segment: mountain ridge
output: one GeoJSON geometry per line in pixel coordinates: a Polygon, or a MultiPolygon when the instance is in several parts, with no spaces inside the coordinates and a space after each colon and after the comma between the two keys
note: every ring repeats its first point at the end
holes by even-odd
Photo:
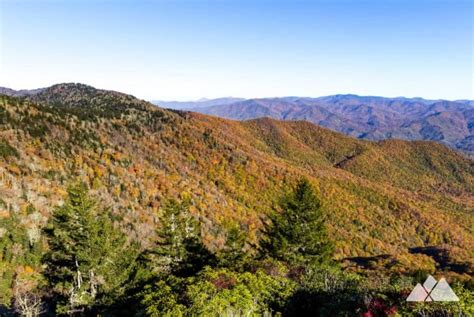
{"type": "Polygon", "coordinates": [[[316,124],[354,137],[372,140],[395,139],[416,140],[432,140],[442,143],[460,151],[471,157],[474,155],[472,139],[474,138],[474,108],[472,101],[466,100],[457,101],[437,100],[427,100],[420,98],[390,98],[345,94],[314,98],[302,97],[266,98],[249,99],[226,104],[195,108],[189,110],[220,117],[238,120],[246,120],[265,116],[281,120],[306,120],[316,124]]]}
{"type": "Polygon", "coordinates": [[[24,220],[28,226],[38,227],[63,198],[65,184],[76,178],[85,182],[117,216],[130,237],[134,237],[146,245],[152,237],[156,214],[166,198],[190,198],[193,213],[198,216],[203,226],[204,241],[213,249],[222,245],[222,229],[231,223],[237,223],[248,232],[249,241],[256,242],[262,220],[276,202],[281,192],[300,177],[306,177],[316,186],[329,215],[329,228],[337,247],[336,259],[376,256],[389,253],[396,264],[387,268],[405,271],[414,268],[432,268],[438,265],[435,259],[425,255],[411,253],[411,248],[434,246],[447,249],[449,262],[465,264],[467,275],[474,267],[474,234],[474,162],[442,145],[428,141],[411,142],[398,140],[372,141],[352,138],[305,121],[282,121],[266,118],[243,121],[233,121],[196,113],[162,109],[126,94],[96,89],[90,86],[63,84],[45,90],[36,96],[0,97],[0,116],[1,138],[5,149],[13,148],[19,155],[4,154],[0,161],[0,176],[5,180],[0,189],[3,193],[2,214],[20,213],[26,205],[41,212],[40,220],[24,220]]]}
{"type": "Polygon", "coordinates": [[[153,100],[149,102],[160,106],[165,108],[169,108],[179,110],[188,110],[194,108],[199,108],[212,106],[217,105],[222,105],[244,100],[244,98],[230,97],[223,97],[219,98],[211,99],[206,98],[202,98],[198,100],[194,101],[173,101],[153,100]]]}

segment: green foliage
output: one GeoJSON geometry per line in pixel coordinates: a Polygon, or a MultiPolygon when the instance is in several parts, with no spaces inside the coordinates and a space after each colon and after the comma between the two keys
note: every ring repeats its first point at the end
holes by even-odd
{"type": "Polygon", "coordinates": [[[320,201],[317,197],[311,184],[305,179],[301,179],[292,192],[288,193],[281,201],[280,206],[281,212],[276,212],[270,215],[270,224],[267,225],[264,231],[265,237],[261,244],[261,251],[263,254],[288,263],[292,265],[304,265],[327,262],[331,259],[333,246],[330,242],[325,223],[325,215],[320,201]]]}
{"type": "Polygon", "coordinates": [[[186,276],[195,274],[199,271],[206,265],[212,265],[215,261],[214,256],[207,249],[202,242],[200,226],[198,222],[189,212],[189,204],[187,201],[181,202],[174,200],[169,200],[165,205],[160,216],[160,226],[157,231],[158,240],[157,245],[153,253],[157,256],[159,271],[164,272],[170,272],[174,274],[186,276]]]}
{"type": "Polygon", "coordinates": [[[68,198],[64,205],[55,210],[45,230],[49,246],[49,252],[44,256],[45,276],[56,297],[58,313],[68,313],[87,310],[110,304],[124,293],[127,281],[136,256],[135,247],[129,245],[124,234],[111,223],[108,213],[104,211],[98,211],[97,201],[89,197],[85,184],[71,186],[68,190],[68,198]]]}
{"type": "Polygon", "coordinates": [[[311,266],[305,269],[304,274],[300,277],[299,286],[286,303],[285,312],[284,316],[305,316],[309,315],[326,316],[352,316],[363,307],[363,299],[364,293],[359,287],[360,281],[360,277],[354,274],[344,272],[336,266],[311,266]]]}
{"type": "Polygon", "coordinates": [[[218,256],[218,263],[219,267],[231,268],[238,271],[242,270],[249,258],[248,250],[245,250],[246,242],[246,236],[245,232],[241,230],[235,225],[228,230],[225,243],[222,249],[218,251],[217,258],[218,256]]]}
{"type": "Polygon", "coordinates": [[[463,285],[462,283],[456,282],[457,283],[453,283],[452,288],[453,290],[459,298],[460,299],[458,307],[466,316],[474,316],[474,289],[473,285],[463,285]]]}
{"type": "Polygon", "coordinates": [[[147,316],[261,316],[268,311],[281,311],[286,300],[292,293],[296,285],[293,281],[283,277],[274,277],[267,274],[262,271],[238,273],[225,269],[215,270],[207,267],[195,277],[177,279],[173,277],[167,277],[153,285],[146,288],[142,295],[142,303],[147,316]]]}
{"type": "Polygon", "coordinates": [[[5,158],[11,157],[11,156],[19,158],[19,154],[18,152],[14,147],[9,144],[7,140],[3,139],[1,140],[0,141],[0,157],[5,158]]]}
{"type": "Polygon", "coordinates": [[[261,316],[272,309],[276,310],[281,309],[280,305],[290,296],[295,286],[293,282],[285,278],[279,277],[273,277],[260,271],[253,274],[249,272],[239,274],[226,270],[215,270],[207,269],[198,276],[197,282],[189,286],[187,290],[187,296],[191,299],[192,303],[189,309],[189,315],[208,316],[221,316],[225,315],[229,316],[233,315],[242,316],[261,316]]]}
{"type": "Polygon", "coordinates": [[[29,270],[39,266],[41,257],[43,250],[41,241],[38,239],[33,239],[29,236],[26,228],[20,221],[19,215],[11,213],[9,217],[4,218],[0,218],[0,305],[9,306],[13,295],[12,288],[15,280],[18,276],[19,272],[24,271],[26,267],[29,270]]]}
{"type": "Polygon", "coordinates": [[[156,317],[160,316],[169,317],[176,317],[185,316],[186,308],[183,304],[179,303],[180,292],[180,288],[182,288],[183,280],[170,275],[166,278],[158,281],[154,284],[147,284],[140,293],[141,300],[140,303],[146,316],[156,317]]]}

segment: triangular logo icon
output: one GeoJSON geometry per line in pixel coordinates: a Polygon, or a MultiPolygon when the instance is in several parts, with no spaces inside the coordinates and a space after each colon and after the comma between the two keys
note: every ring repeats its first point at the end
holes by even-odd
{"type": "Polygon", "coordinates": [[[409,295],[405,301],[412,302],[421,302],[444,301],[459,301],[459,299],[447,282],[445,278],[441,278],[438,283],[430,274],[422,286],[419,282],[409,295]]]}
{"type": "Polygon", "coordinates": [[[434,288],[431,292],[430,295],[434,301],[459,301],[459,299],[447,282],[444,278],[441,278],[434,288]]]}
{"type": "Polygon", "coordinates": [[[422,285],[418,283],[407,298],[406,301],[413,302],[423,302],[428,297],[428,293],[427,292],[422,285]]]}
{"type": "Polygon", "coordinates": [[[423,284],[423,286],[427,292],[431,292],[433,288],[434,288],[437,283],[436,279],[433,276],[429,275],[423,284]]]}

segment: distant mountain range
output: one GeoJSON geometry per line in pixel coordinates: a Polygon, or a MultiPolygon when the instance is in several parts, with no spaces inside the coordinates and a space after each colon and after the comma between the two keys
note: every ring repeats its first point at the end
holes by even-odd
{"type": "Polygon", "coordinates": [[[244,120],[266,117],[282,120],[305,120],[330,129],[358,138],[373,140],[393,139],[416,140],[430,140],[440,142],[470,155],[474,155],[474,101],[470,100],[449,101],[445,100],[428,100],[421,98],[406,98],[402,97],[392,98],[350,95],[334,95],[319,98],[293,97],[252,99],[226,98],[192,102],[154,102],[160,106],[177,109],[184,109],[229,119],[244,120]]]}
{"type": "Polygon", "coordinates": [[[225,97],[224,98],[210,99],[205,98],[195,101],[164,101],[156,100],[152,101],[153,104],[158,105],[165,108],[169,108],[179,110],[186,110],[193,109],[210,107],[214,106],[225,105],[247,100],[243,98],[225,97]]]}
{"type": "Polygon", "coordinates": [[[43,91],[46,88],[42,88],[29,90],[24,89],[20,90],[16,90],[4,87],[0,87],[0,95],[4,95],[18,97],[22,97],[34,95],[43,91]]]}

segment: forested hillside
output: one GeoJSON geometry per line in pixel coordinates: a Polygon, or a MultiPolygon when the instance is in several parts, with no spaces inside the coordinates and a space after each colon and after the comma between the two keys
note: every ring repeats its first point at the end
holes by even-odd
{"type": "MultiPolygon", "coordinates": [[[[126,94],[101,90],[81,84],[59,84],[22,97],[0,96],[0,274],[0,306],[9,307],[15,294],[15,281],[22,276],[31,276],[35,287],[45,282],[43,276],[48,277],[48,265],[55,262],[44,258],[56,236],[51,226],[68,215],[52,217],[54,211],[68,203],[74,205],[74,191],[68,190],[72,184],[84,184],[78,197],[91,197],[108,214],[101,226],[111,226],[111,235],[124,235],[123,245],[133,246],[131,253],[136,254],[154,247],[160,236],[159,229],[167,225],[163,212],[174,208],[187,210],[188,216],[197,221],[196,229],[205,249],[213,256],[223,254],[232,232],[243,233],[243,252],[249,256],[258,256],[260,242],[269,236],[268,217],[281,207],[281,197],[293,190],[300,179],[307,179],[325,215],[328,241],[334,246],[330,258],[345,270],[367,275],[392,274],[415,275],[421,272],[439,273],[468,284],[474,272],[474,162],[440,144],[430,142],[388,141],[373,142],[355,139],[302,121],[280,121],[265,119],[237,122],[195,113],[165,110],[126,94]]],[[[214,272],[208,268],[200,278],[226,283],[237,284],[253,277],[214,272]]],[[[155,296],[148,294],[140,303],[148,303],[147,314],[160,316],[155,296]]],[[[291,294],[294,280],[268,280],[291,294]]],[[[285,311],[278,304],[274,311],[285,311]]],[[[101,308],[108,305],[104,299],[101,308]]]]}

